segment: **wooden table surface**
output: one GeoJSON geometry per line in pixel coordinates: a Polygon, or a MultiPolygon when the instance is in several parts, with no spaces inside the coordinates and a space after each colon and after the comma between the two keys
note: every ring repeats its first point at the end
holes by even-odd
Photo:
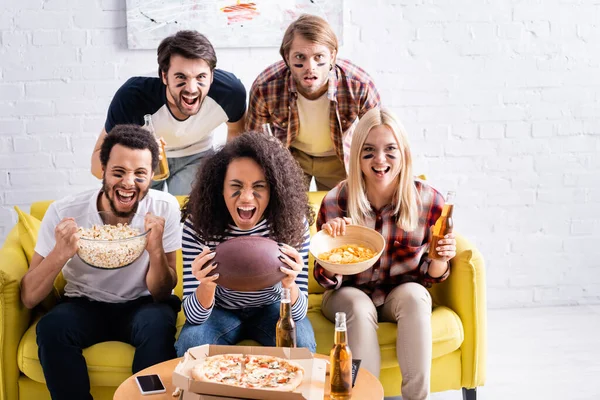
{"type": "MultiPolygon", "coordinates": [[[[171,381],[173,370],[182,358],[177,358],[152,366],[141,371],[124,381],[117,389],[114,396],[114,400],[178,400],[171,396],[175,389],[171,381]],[[158,374],[166,387],[166,392],[161,394],[146,395],[142,395],[135,380],[136,375],[158,374]]],[[[365,399],[372,400],[383,399],[384,395],[383,387],[376,377],[364,368],[360,368],[353,391],[352,400],[365,399]]],[[[324,400],[329,400],[329,375],[326,375],[325,392],[324,400]]],[[[328,357],[320,354],[315,354],[316,358],[329,359],[328,357]]]]}

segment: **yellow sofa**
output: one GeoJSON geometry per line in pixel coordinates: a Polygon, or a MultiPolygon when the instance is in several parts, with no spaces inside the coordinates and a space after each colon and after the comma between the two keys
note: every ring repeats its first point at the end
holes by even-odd
{"type": "MultiPolygon", "coordinates": [[[[448,280],[431,288],[434,307],[432,316],[433,334],[433,354],[431,382],[432,392],[463,389],[463,397],[474,400],[476,393],[475,389],[484,384],[486,371],[486,311],[484,262],[480,253],[463,237],[457,236],[457,255],[452,263],[452,272],[448,280]]],[[[9,234],[0,252],[0,400],[37,400],[50,399],[37,353],[35,326],[41,315],[38,311],[27,310],[20,300],[19,282],[27,270],[28,264],[16,225],[9,234]]],[[[128,344],[117,342],[104,342],[84,350],[92,387],[92,393],[95,399],[111,399],[117,386],[130,375],[134,348],[128,344]]],[[[391,323],[381,323],[378,333],[382,357],[381,379],[387,397],[400,395],[401,376],[396,359],[395,343],[396,325],[391,323]]],[[[327,354],[332,346],[334,325],[321,314],[320,308],[323,290],[313,279],[311,270],[309,286],[309,316],[315,331],[318,353],[327,354]]],[[[31,215],[41,220],[50,202],[35,202],[31,208],[31,215]]],[[[317,210],[325,192],[309,192],[309,200],[317,210]]],[[[178,258],[179,283],[175,290],[177,295],[182,295],[181,268],[181,254],[178,258]]],[[[178,319],[178,332],[186,319],[181,312],[178,319]]]]}

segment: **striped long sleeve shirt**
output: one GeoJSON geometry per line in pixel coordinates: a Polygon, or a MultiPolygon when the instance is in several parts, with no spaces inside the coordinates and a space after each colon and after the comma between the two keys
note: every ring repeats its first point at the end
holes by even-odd
{"type": "MultiPolygon", "coordinates": [[[[183,309],[188,322],[196,325],[204,323],[209,317],[215,305],[225,309],[237,309],[266,306],[280,301],[281,291],[281,283],[258,291],[244,292],[231,290],[218,285],[216,287],[214,304],[209,308],[204,308],[197,299],[195,292],[199,283],[192,273],[192,263],[196,256],[207,246],[212,252],[220,242],[216,241],[203,242],[195,231],[191,222],[188,218],[184,223],[182,244],[183,260],[183,309]]],[[[296,278],[296,283],[300,289],[298,298],[292,307],[292,317],[296,322],[306,317],[308,305],[308,252],[310,237],[307,223],[302,247],[299,251],[304,265],[303,269],[296,278]]],[[[270,237],[270,229],[267,221],[263,220],[250,230],[242,230],[230,224],[223,241],[241,236],[253,236],[270,237]]]]}

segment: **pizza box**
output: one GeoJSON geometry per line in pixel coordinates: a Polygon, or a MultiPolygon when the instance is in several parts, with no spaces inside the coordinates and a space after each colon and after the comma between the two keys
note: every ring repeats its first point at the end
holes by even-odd
{"type": "Polygon", "coordinates": [[[183,359],[175,369],[172,378],[172,384],[184,390],[183,400],[225,400],[233,398],[242,399],[288,400],[322,400],[324,396],[327,360],[314,358],[312,353],[306,348],[283,348],[277,347],[243,346],[204,345],[188,349],[183,359]],[[221,354],[241,354],[253,355],[270,355],[293,360],[304,368],[305,372],[304,378],[300,386],[293,392],[287,392],[248,388],[242,388],[214,383],[194,381],[191,377],[191,369],[206,357],[221,354]]]}

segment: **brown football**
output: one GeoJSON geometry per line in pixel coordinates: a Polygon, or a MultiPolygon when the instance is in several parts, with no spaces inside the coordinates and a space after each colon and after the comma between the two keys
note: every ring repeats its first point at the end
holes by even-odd
{"type": "Polygon", "coordinates": [[[280,266],[289,267],[277,257],[284,254],[279,250],[278,243],[271,239],[255,236],[242,236],[225,241],[219,244],[215,250],[216,255],[212,261],[218,263],[217,267],[208,276],[218,273],[220,277],[216,280],[217,284],[229,289],[240,291],[254,291],[266,288],[274,285],[285,277],[284,273],[279,270],[280,266]]]}

